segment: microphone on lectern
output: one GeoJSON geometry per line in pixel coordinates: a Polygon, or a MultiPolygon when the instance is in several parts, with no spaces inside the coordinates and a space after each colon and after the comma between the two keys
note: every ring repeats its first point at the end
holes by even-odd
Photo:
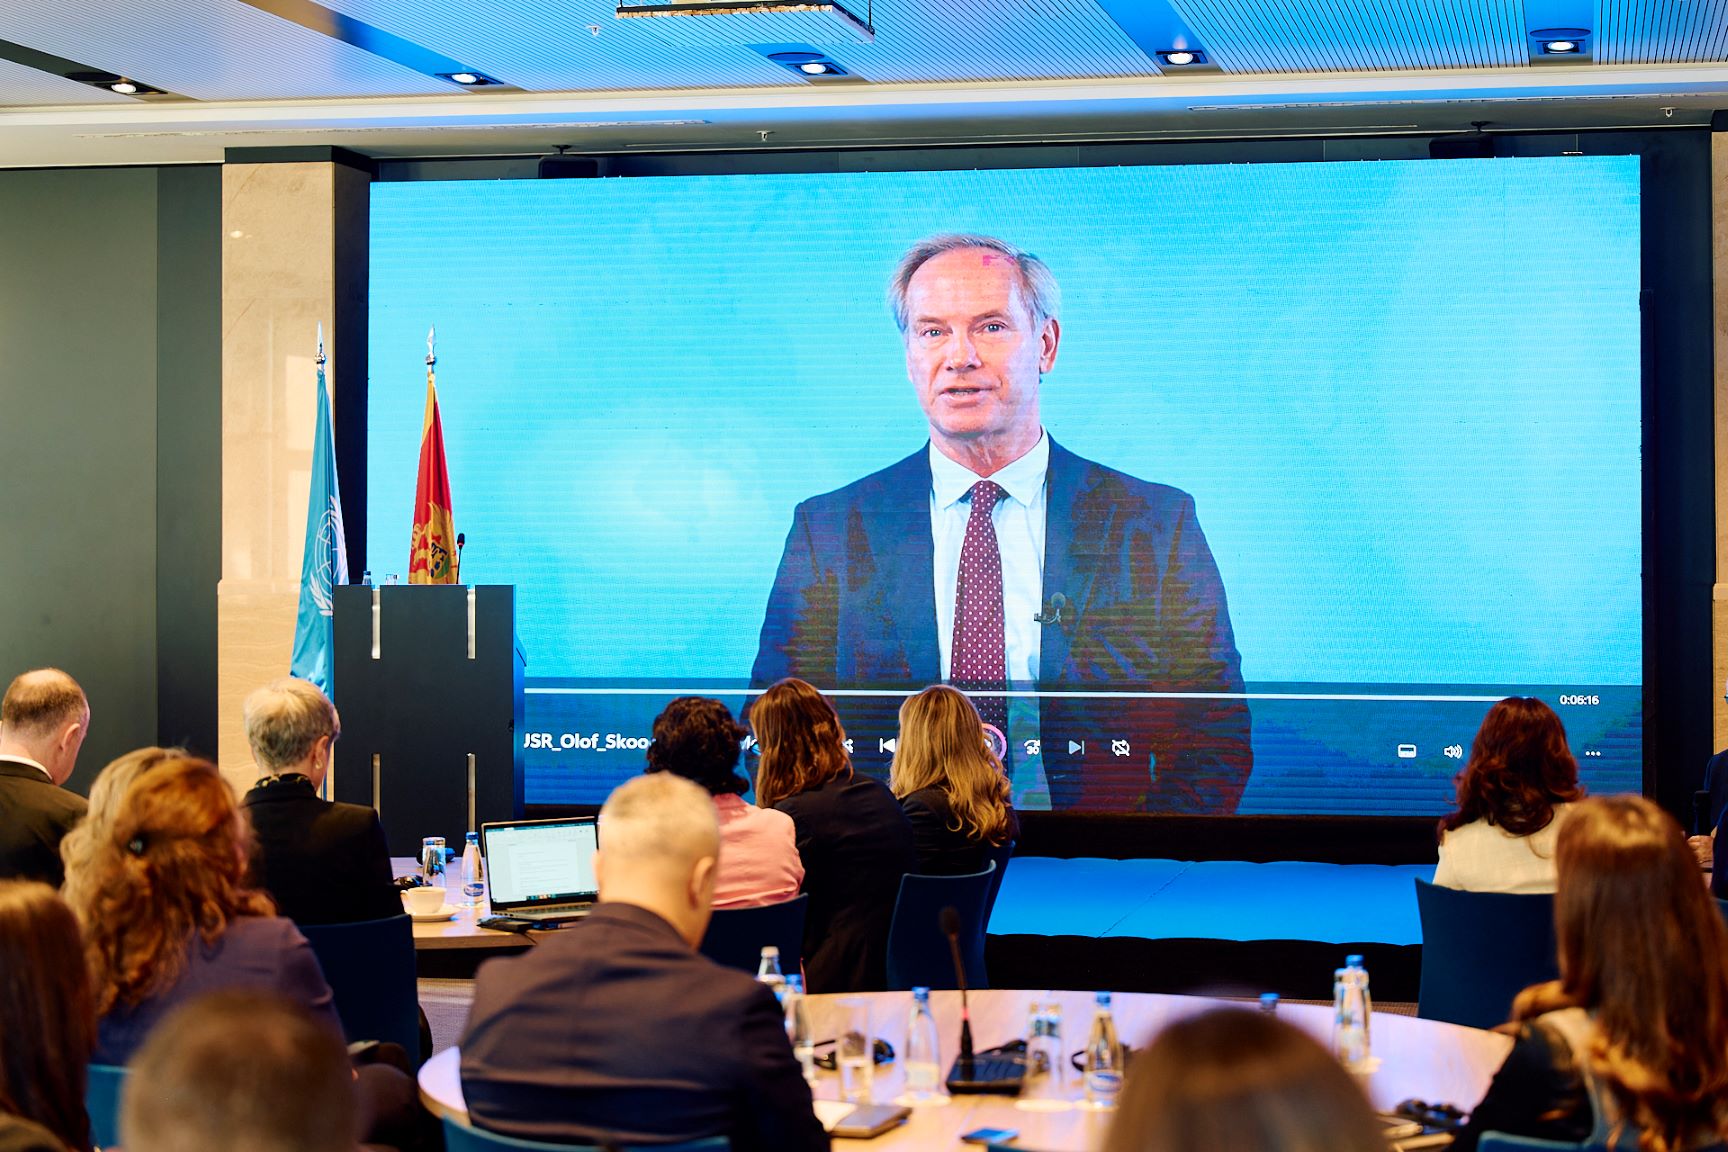
{"type": "Polygon", "coordinates": [[[939,914],[939,924],[949,942],[959,988],[962,995],[962,1020],[957,1064],[964,1075],[970,1075],[974,1061],[973,1041],[970,1026],[966,979],[959,947],[960,916],[955,906],[945,906],[939,914]]]}

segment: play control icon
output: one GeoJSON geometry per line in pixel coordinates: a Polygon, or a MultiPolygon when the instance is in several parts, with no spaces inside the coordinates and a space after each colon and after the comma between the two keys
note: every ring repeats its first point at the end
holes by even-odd
{"type": "Polygon", "coordinates": [[[897,738],[888,738],[886,739],[878,738],[878,749],[879,753],[887,753],[892,754],[897,752],[897,738]]]}
{"type": "Polygon", "coordinates": [[[1084,754],[1085,750],[1085,745],[1084,741],[1079,741],[1069,740],[1067,746],[1069,755],[1084,754]]]}

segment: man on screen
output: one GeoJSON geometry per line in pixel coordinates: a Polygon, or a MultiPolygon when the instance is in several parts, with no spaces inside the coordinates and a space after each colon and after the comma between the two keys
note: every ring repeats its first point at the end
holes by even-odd
{"type": "Polygon", "coordinates": [[[793,675],[827,688],[914,688],[945,680],[973,692],[985,720],[1007,735],[1014,759],[1040,746],[1052,808],[1233,813],[1252,767],[1249,718],[1221,579],[1186,492],[1137,479],[1069,453],[1044,432],[1038,407],[1042,376],[1055,366],[1060,342],[1057,283],[1043,261],[991,236],[941,235],[919,242],[902,257],[890,284],[890,302],[904,341],[908,373],[929,424],[929,444],[882,471],[798,505],[765,614],[752,680],[760,686],[793,675]],[[1034,687],[1045,691],[1029,732],[1023,705],[1000,693],[1034,687]]]}

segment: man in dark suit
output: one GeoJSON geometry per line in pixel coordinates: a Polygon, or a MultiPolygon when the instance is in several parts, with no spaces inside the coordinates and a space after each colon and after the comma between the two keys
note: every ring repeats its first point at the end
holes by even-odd
{"type": "Polygon", "coordinates": [[[709,921],[720,837],[713,803],[705,790],[687,780],[661,773],[634,778],[613,792],[600,813],[600,848],[595,864],[600,902],[589,917],[549,936],[522,957],[492,960],[480,967],[461,1053],[461,1080],[470,1116],[479,1126],[514,1136],[554,1142],[643,1145],[727,1135],[733,1152],[793,1152],[830,1147],[785,1033],[781,1011],[772,991],[743,972],[718,966],[695,951],[709,921]]]}
{"type": "Polygon", "coordinates": [[[36,879],[58,887],[65,877],[59,849],[61,840],[84,817],[87,801],[62,787],[71,776],[91,718],[85,693],[73,678],[59,669],[45,668],[25,672],[12,681],[0,703],[0,878],[36,879]]]}
{"type": "Polygon", "coordinates": [[[328,773],[333,746],[340,733],[339,717],[332,703],[317,686],[300,679],[282,678],[253,693],[244,704],[245,730],[258,767],[266,773],[240,801],[257,837],[252,878],[273,896],[281,914],[301,924],[349,923],[401,915],[403,906],[394,883],[386,838],[377,814],[371,807],[323,800],[318,794],[328,773]]]}
{"type": "MultiPolygon", "coordinates": [[[[798,506],[766,610],[752,680],[758,687],[792,675],[826,689],[914,689],[945,680],[968,690],[1015,759],[1039,749],[1053,809],[1233,813],[1251,772],[1250,721],[1222,582],[1188,493],[1126,475],[1066,451],[1044,432],[1039,413],[1040,378],[1055,365],[1060,339],[1056,282],[1043,262],[991,236],[938,236],[918,244],[901,259],[889,295],[905,344],[908,372],[929,423],[930,444],[888,468],[798,506]],[[1029,711],[1002,692],[1035,689],[1048,693],[1029,711]]],[[[894,732],[888,701],[843,697],[836,702],[851,732],[894,732]]]]}

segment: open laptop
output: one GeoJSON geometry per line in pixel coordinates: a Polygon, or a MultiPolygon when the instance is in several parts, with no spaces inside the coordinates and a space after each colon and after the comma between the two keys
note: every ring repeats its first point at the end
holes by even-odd
{"type": "Polygon", "coordinates": [[[486,823],[481,826],[482,851],[485,858],[488,898],[492,915],[550,924],[578,919],[588,915],[598,895],[593,861],[597,848],[597,821],[592,817],[486,823]]]}

